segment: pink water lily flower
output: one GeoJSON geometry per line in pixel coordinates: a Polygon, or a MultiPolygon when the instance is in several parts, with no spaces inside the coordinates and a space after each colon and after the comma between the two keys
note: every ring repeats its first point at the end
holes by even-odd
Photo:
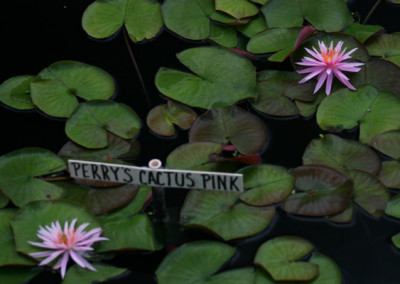
{"type": "Polygon", "coordinates": [[[38,265],[46,265],[55,259],[60,256],[60,258],[53,267],[53,269],[57,269],[61,268],[61,276],[64,278],[69,258],[70,257],[81,267],[94,271],[96,270],[84,257],[86,256],[88,251],[93,251],[92,244],[99,241],[109,240],[108,238],[100,237],[102,230],[101,228],[95,228],[87,232],[83,231],[90,223],[85,223],[81,225],[75,230],[75,225],[77,220],[75,217],[69,226],[66,220],[63,231],[58,220],[50,225],[43,228],[41,225],[37,235],[43,242],[34,242],[28,241],[28,243],[32,245],[49,249],[49,250],[41,252],[31,253],[30,256],[37,258],[47,257],[38,265]]]}
{"type": "Polygon", "coordinates": [[[359,67],[365,63],[355,62],[343,62],[351,57],[350,54],[357,50],[357,47],[346,53],[346,48],[342,49],[343,42],[339,41],[334,49],[332,41],[328,49],[324,42],[318,41],[320,52],[313,46],[313,51],[306,48],[304,49],[315,58],[308,57],[304,57],[301,62],[296,62],[296,64],[311,67],[296,72],[300,74],[310,73],[298,83],[303,83],[318,75],[318,80],[315,88],[314,93],[318,91],[326,80],[326,94],[330,95],[332,83],[334,75],[341,82],[351,90],[355,90],[355,87],[349,82],[349,78],[341,71],[353,72],[357,72],[361,70],[359,67]]]}

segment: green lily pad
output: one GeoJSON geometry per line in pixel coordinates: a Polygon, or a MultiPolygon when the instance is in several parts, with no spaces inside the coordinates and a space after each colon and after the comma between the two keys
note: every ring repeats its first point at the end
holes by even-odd
{"type": "Polygon", "coordinates": [[[240,196],[240,199],[247,204],[257,206],[263,206],[272,204],[281,201],[290,195],[294,187],[294,179],[293,177],[286,168],[279,166],[263,164],[244,167],[237,172],[243,174],[244,188],[248,190],[240,196]]]}
{"type": "Polygon", "coordinates": [[[228,47],[234,47],[238,45],[238,42],[237,35],[235,27],[220,24],[213,22],[211,22],[211,30],[210,39],[216,43],[221,46],[228,47]]]}
{"type": "Polygon", "coordinates": [[[327,217],[327,219],[335,223],[347,223],[351,222],[353,217],[354,211],[354,206],[352,201],[350,201],[345,209],[341,212],[327,217]]]}
{"type": "Polygon", "coordinates": [[[374,137],[371,144],[374,148],[388,156],[398,160],[400,160],[400,130],[396,130],[394,131],[390,131],[382,133],[374,137]]]}
{"type": "Polygon", "coordinates": [[[296,106],[299,110],[299,114],[304,117],[309,117],[313,115],[316,112],[317,108],[322,101],[322,100],[326,98],[326,96],[324,92],[320,91],[318,92],[317,93],[317,98],[312,102],[307,102],[296,100],[295,102],[296,106]]]}
{"type": "Polygon", "coordinates": [[[390,198],[390,192],[377,178],[370,174],[366,173],[362,171],[353,170],[349,171],[348,175],[352,180],[354,184],[354,202],[364,209],[370,214],[376,217],[380,217],[383,216],[386,206],[390,198]]]}
{"type": "Polygon", "coordinates": [[[342,212],[347,206],[352,197],[353,189],[352,182],[344,175],[335,169],[323,166],[315,165],[308,165],[299,167],[291,171],[295,179],[295,184],[297,191],[301,191],[301,193],[296,193],[290,196],[283,202],[282,207],[286,212],[308,216],[326,216],[342,212]]]}
{"type": "Polygon", "coordinates": [[[33,268],[29,267],[13,266],[8,266],[6,267],[0,267],[0,283],[15,284],[27,283],[27,282],[41,272],[41,269],[33,268]]]}
{"type": "Polygon", "coordinates": [[[126,269],[109,266],[93,264],[93,267],[98,271],[93,271],[86,269],[74,264],[67,272],[65,277],[62,283],[65,284],[88,283],[99,282],[107,281],[124,273],[128,270],[126,269]]]}
{"type": "Polygon", "coordinates": [[[248,24],[244,25],[237,26],[237,30],[248,37],[252,37],[256,35],[258,33],[266,29],[267,28],[267,24],[265,19],[262,15],[258,15],[254,17],[253,16],[250,22],[248,24]]]}
{"type": "Polygon", "coordinates": [[[266,228],[272,220],[275,214],[275,207],[254,207],[241,203],[237,203],[240,193],[223,192],[213,191],[192,190],[188,193],[181,211],[181,218],[180,223],[187,227],[197,227],[206,229],[221,237],[225,240],[229,240],[246,237],[260,232],[266,228]]]}
{"type": "Polygon", "coordinates": [[[112,210],[123,206],[130,202],[136,195],[139,189],[137,185],[126,184],[126,185],[110,188],[87,188],[70,181],[59,181],[54,183],[54,184],[64,189],[65,193],[63,197],[64,200],[72,201],[88,208],[93,215],[101,215],[112,210]]]}
{"type": "Polygon", "coordinates": [[[9,202],[9,198],[0,190],[0,208],[4,208],[9,202]]]}
{"type": "Polygon", "coordinates": [[[257,86],[258,92],[258,98],[252,104],[255,108],[264,113],[277,116],[292,116],[298,114],[299,110],[293,100],[299,100],[309,102],[314,101],[317,95],[312,94],[314,87],[312,83],[308,82],[304,84],[298,84],[302,77],[302,76],[294,72],[289,72],[283,71],[273,72],[267,71],[263,71],[258,74],[258,82],[257,86]],[[264,78],[266,73],[270,73],[267,78],[264,78]]]}
{"type": "Polygon", "coordinates": [[[159,284],[168,284],[172,283],[177,284],[205,284],[207,278],[213,278],[214,273],[235,254],[235,248],[223,243],[212,241],[194,241],[196,242],[187,243],[176,249],[166,256],[157,269],[155,273],[159,284]]]}
{"type": "Polygon", "coordinates": [[[245,267],[247,268],[242,268],[225,271],[212,276],[206,279],[201,282],[196,282],[196,284],[218,284],[222,283],[227,284],[234,284],[253,283],[254,279],[254,268],[252,267],[245,267]]]}
{"type": "Polygon", "coordinates": [[[14,233],[16,247],[18,252],[25,254],[36,252],[43,251],[43,248],[34,246],[28,243],[28,241],[39,241],[37,234],[40,226],[45,227],[46,225],[50,226],[52,222],[59,221],[62,227],[67,220],[69,223],[75,218],[77,218],[77,226],[87,222],[90,223],[86,230],[87,231],[100,226],[99,221],[83,207],[73,203],[62,201],[36,201],[30,203],[19,210],[11,222],[11,226],[14,233]]]}
{"type": "Polygon", "coordinates": [[[381,59],[387,60],[399,66],[400,66],[400,33],[387,34],[383,33],[379,33],[368,40],[365,45],[368,51],[371,56],[378,56],[383,58],[381,59]]]}
{"type": "Polygon", "coordinates": [[[253,98],[257,96],[256,89],[256,79],[255,68],[249,60],[227,49],[216,47],[201,47],[185,50],[177,55],[178,59],[197,75],[171,69],[164,68],[160,68],[156,75],[155,82],[158,89],[161,93],[173,99],[194,107],[199,107],[207,109],[232,105],[238,101],[248,98],[253,98]]]}
{"type": "Polygon", "coordinates": [[[380,180],[386,187],[400,189],[400,178],[399,180],[400,172],[400,162],[398,161],[386,161],[382,163],[382,169],[379,175],[380,180]]]}
{"type": "Polygon", "coordinates": [[[367,85],[359,88],[355,91],[347,89],[343,89],[335,92],[330,96],[321,102],[316,115],[318,124],[323,130],[332,129],[340,130],[352,128],[359,125],[360,129],[359,140],[364,143],[372,144],[372,140],[375,135],[391,130],[397,130],[400,125],[400,97],[394,93],[386,91],[380,91],[372,86],[367,85]]]}
{"type": "Polygon", "coordinates": [[[256,254],[254,261],[255,264],[260,266],[268,272],[274,280],[281,281],[306,281],[312,279],[318,275],[318,265],[312,263],[301,261],[296,261],[311,252],[315,248],[312,244],[306,240],[295,236],[282,236],[271,239],[260,246],[256,254]]]}
{"type": "Polygon", "coordinates": [[[185,130],[189,129],[194,121],[197,117],[197,115],[194,111],[189,108],[182,106],[172,102],[173,101],[168,101],[167,104],[157,106],[152,109],[147,115],[146,122],[150,129],[156,133],[160,135],[167,136],[171,136],[175,134],[175,129],[174,125],[178,126],[185,130]]]}
{"type": "Polygon", "coordinates": [[[323,165],[334,168],[346,174],[347,170],[357,169],[368,172],[374,175],[378,174],[381,168],[381,162],[377,154],[370,148],[368,146],[356,141],[344,139],[332,134],[327,134],[321,139],[315,139],[310,142],[303,155],[303,165],[310,165],[314,164],[323,165]]]}
{"type": "Polygon", "coordinates": [[[259,11],[257,7],[251,3],[246,0],[215,0],[215,8],[216,10],[224,12],[232,16],[237,19],[247,18],[256,15],[259,11]]]}
{"type": "Polygon", "coordinates": [[[0,86],[0,101],[9,106],[16,109],[23,110],[34,109],[35,107],[31,99],[30,94],[30,84],[35,78],[34,76],[26,75],[19,76],[13,77],[3,82],[0,86]]]}
{"type": "Polygon", "coordinates": [[[344,32],[352,36],[357,39],[362,43],[363,43],[376,33],[384,29],[382,27],[378,25],[366,25],[355,22],[353,24],[352,22],[344,32]]]}
{"type": "Polygon", "coordinates": [[[81,103],[74,113],[66,122],[65,131],[68,137],[75,142],[87,148],[102,148],[108,146],[107,131],[108,131],[124,139],[132,139],[138,134],[141,124],[140,120],[136,113],[127,105],[111,101],[96,100],[83,103],[81,103]]]}
{"type": "Polygon", "coordinates": [[[386,214],[393,217],[398,218],[400,219],[400,194],[399,194],[391,198],[387,204],[385,211],[386,214]]]}
{"type": "Polygon", "coordinates": [[[40,179],[41,176],[47,175],[63,171],[66,167],[65,163],[55,154],[45,149],[37,148],[24,148],[6,154],[0,157],[0,188],[15,205],[20,207],[34,200],[51,200],[60,198],[63,193],[62,189],[52,184],[40,179]]]}
{"type": "Polygon", "coordinates": [[[316,29],[328,32],[341,31],[349,24],[352,18],[346,4],[343,0],[307,0],[291,1],[269,0],[261,9],[267,20],[269,27],[287,27],[302,26],[305,19],[312,24],[316,29]]]}
{"type": "Polygon", "coordinates": [[[268,137],[267,129],[263,122],[256,116],[236,106],[229,107],[212,109],[202,114],[193,124],[189,134],[189,142],[213,142],[223,144],[228,144],[229,142],[235,146],[240,153],[245,154],[250,154],[258,152],[262,149],[267,141],[268,137]]]}
{"type": "Polygon", "coordinates": [[[160,30],[163,26],[163,22],[160,4],[155,0],[97,0],[88,6],[82,17],[82,27],[89,35],[95,38],[106,38],[116,33],[124,24],[129,36],[133,42],[139,42],[144,40],[153,38],[160,30]]]}
{"type": "MultiPolygon", "coordinates": [[[[10,220],[14,217],[17,210],[15,209],[6,209],[0,211],[0,249],[2,253],[0,255],[0,266],[9,265],[35,265],[36,263],[29,258],[21,254],[17,253],[15,246],[14,241],[13,233],[10,226],[10,220]]],[[[1,282],[4,283],[9,283],[7,282],[1,282]]]]}
{"type": "Polygon", "coordinates": [[[114,79],[107,73],[100,68],[75,61],[59,61],[42,70],[31,84],[31,97],[33,102],[40,110],[49,115],[57,117],[69,117],[79,104],[78,97],[86,100],[103,99],[109,99],[115,92],[114,79]]]}
{"type": "Polygon", "coordinates": [[[396,248],[400,249],[400,233],[399,233],[395,235],[391,238],[393,244],[394,244],[396,248]]]}

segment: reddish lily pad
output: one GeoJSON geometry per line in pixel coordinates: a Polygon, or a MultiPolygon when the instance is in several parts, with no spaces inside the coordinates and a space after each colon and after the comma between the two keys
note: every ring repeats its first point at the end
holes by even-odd
{"type": "Polygon", "coordinates": [[[13,77],[3,82],[0,86],[0,101],[9,106],[16,109],[23,110],[34,109],[35,107],[31,99],[30,94],[30,84],[35,78],[34,76],[26,75],[19,76],[13,77]]]}
{"type": "Polygon", "coordinates": [[[272,220],[275,214],[275,207],[254,207],[241,203],[237,203],[240,193],[212,191],[192,190],[187,196],[181,211],[181,224],[187,227],[197,227],[206,229],[216,234],[225,240],[229,240],[246,237],[260,232],[266,228],[272,220]]]}
{"type": "Polygon", "coordinates": [[[156,133],[160,135],[167,136],[171,136],[175,134],[175,129],[174,125],[178,126],[185,130],[190,128],[193,122],[197,118],[197,114],[189,108],[182,106],[172,102],[173,101],[168,101],[167,104],[157,106],[152,109],[147,115],[146,122],[150,129],[156,133]]]}
{"type": "Polygon", "coordinates": [[[326,216],[342,212],[346,207],[351,199],[353,191],[353,184],[347,177],[338,171],[329,167],[313,165],[302,166],[292,170],[292,173],[295,178],[295,184],[297,191],[301,191],[303,193],[296,193],[290,196],[283,202],[282,207],[286,212],[308,216],[326,216]]]}
{"type": "Polygon", "coordinates": [[[400,130],[393,130],[395,131],[390,131],[382,133],[374,137],[371,144],[374,148],[388,156],[398,160],[400,160],[400,130]]]}
{"type": "Polygon", "coordinates": [[[380,173],[379,174],[379,178],[380,180],[386,187],[400,189],[400,162],[398,161],[386,161],[382,163],[382,169],[380,173]]]}
{"type": "Polygon", "coordinates": [[[202,114],[193,124],[189,134],[189,142],[214,142],[222,144],[228,144],[229,142],[235,146],[240,153],[246,154],[250,154],[258,152],[263,148],[268,138],[267,130],[263,122],[258,117],[235,106],[224,108],[220,108],[212,109],[202,114]]]}
{"type": "Polygon", "coordinates": [[[76,264],[74,264],[67,272],[64,279],[62,283],[65,284],[88,283],[97,283],[109,280],[119,276],[128,270],[124,268],[117,268],[117,267],[94,264],[93,263],[93,267],[97,270],[93,271],[83,268],[76,264]]]}
{"type": "Polygon", "coordinates": [[[368,172],[374,175],[378,174],[381,168],[381,162],[377,154],[370,148],[366,145],[353,140],[347,140],[335,135],[329,134],[320,139],[315,139],[310,142],[303,155],[303,164],[308,165],[316,164],[321,165],[325,165],[336,169],[346,174],[347,170],[357,169],[368,172]]]}
{"type": "Polygon", "coordinates": [[[387,204],[385,211],[386,214],[393,217],[398,218],[400,219],[400,194],[399,194],[390,199],[390,200],[387,204]]]}
{"type": "Polygon", "coordinates": [[[247,18],[256,15],[259,11],[257,7],[248,1],[246,0],[215,0],[215,9],[222,12],[226,13],[232,16],[237,19],[247,18]]]}
{"type": "Polygon", "coordinates": [[[395,235],[391,238],[393,244],[394,244],[396,248],[400,249],[400,233],[399,233],[395,235]]]}
{"type": "Polygon", "coordinates": [[[362,43],[363,43],[371,37],[376,33],[384,29],[382,27],[378,25],[366,25],[355,22],[350,24],[348,28],[344,31],[345,33],[350,35],[357,39],[362,43]]]}
{"type": "Polygon", "coordinates": [[[244,187],[248,190],[240,196],[240,199],[247,204],[257,206],[263,206],[272,204],[281,201],[290,195],[294,187],[294,179],[287,169],[283,167],[272,165],[263,164],[257,165],[248,166],[238,171],[238,173],[243,173],[244,183],[244,187]]]}
{"type": "Polygon", "coordinates": [[[368,40],[365,44],[367,48],[370,55],[373,56],[378,56],[383,58],[381,59],[387,60],[399,66],[400,66],[400,33],[387,34],[383,33],[379,33],[368,40]]]}
{"type": "Polygon", "coordinates": [[[279,281],[305,281],[310,280],[317,276],[319,269],[317,264],[303,261],[297,261],[312,251],[314,247],[311,243],[304,239],[294,236],[280,236],[282,237],[277,237],[270,240],[261,245],[256,254],[254,261],[255,264],[258,265],[267,271],[274,280],[279,281]]]}

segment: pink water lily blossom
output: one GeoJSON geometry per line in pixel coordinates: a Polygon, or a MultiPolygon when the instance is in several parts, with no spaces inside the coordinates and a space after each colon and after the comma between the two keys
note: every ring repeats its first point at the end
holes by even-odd
{"type": "Polygon", "coordinates": [[[326,46],[324,42],[318,41],[320,52],[314,46],[312,50],[305,48],[305,50],[314,57],[303,57],[301,62],[296,62],[296,64],[310,67],[296,72],[300,74],[310,73],[298,83],[303,83],[318,75],[317,82],[314,92],[315,93],[319,90],[326,80],[326,94],[329,95],[331,91],[332,83],[334,76],[347,87],[352,90],[356,88],[349,82],[349,78],[341,71],[352,72],[357,72],[362,69],[358,67],[365,63],[355,62],[343,62],[350,58],[352,53],[357,50],[357,47],[346,53],[346,48],[342,49],[343,42],[339,41],[334,49],[332,41],[329,48],[326,46]]]}
{"type": "Polygon", "coordinates": [[[53,269],[61,269],[61,276],[64,278],[66,271],[68,261],[70,257],[81,267],[94,271],[97,270],[83,257],[87,256],[87,252],[93,250],[92,246],[95,242],[107,240],[109,238],[101,237],[102,229],[100,228],[95,228],[87,232],[83,231],[90,223],[85,223],[81,225],[75,230],[75,225],[78,219],[74,218],[69,226],[67,221],[65,222],[63,230],[61,227],[59,221],[53,222],[50,226],[40,227],[36,236],[44,242],[36,242],[28,241],[29,244],[48,249],[47,251],[32,253],[29,255],[35,258],[46,258],[38,265],[46,265],[55,259],[60,256],[59,260],[57,262],[53,267],[53,269]]]}

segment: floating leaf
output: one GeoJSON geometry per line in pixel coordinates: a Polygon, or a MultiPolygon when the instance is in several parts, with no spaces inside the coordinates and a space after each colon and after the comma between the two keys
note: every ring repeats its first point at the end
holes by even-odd
{"type": "Polygon", "coordinates": [[[0,283],[15,284],[27,283],[27,282],[41,272],[41,270],[39,269],[33,269],[30,267],[12,266],[9,266],[5,267],[0,267],[0,283]]]}
{"type": "Polygon", "coordinates": [[[7,196],[0,190],[0,208],[4,208],[9,202],[9,200],[7,196]]]}
{"type": "Polygon", "coordinates": [[[258,33],[266,29],[267,28],[267,24],[265,19],[262,15],[258,15],[254,17],[253,17],[249,23],[245,25],[243,25],[237,26],[237,30],[242,33],[248,37],[252,37],[256,35],[258,33]]]}
{"type": "Polygon", "coordinates": [[[249,60],[233,52],[223,48],[215,47],[200,47],[186,50],[177,55],[178,59],[197,75],[165,68],[160,68],[156,75],[155,82],[157,87],[161,93],[173,99],[194,107],[199,107],[208,109],[218,107],[222,107],[231,105],[240,100],[257,96],[256,88],[255,68],[249,60]]]}
{"type": "Polygon", "coordinates": [[[391,238],[393,244],[399,249],[400,249],[400,233],[399,233],[395,235],[391,238]]]}
{"type": "Polygon", "coordinates": [[[315,139],[310,142],[303,155],[303,165],[310,165],[314,164],[323,165],[334,168],[345,173],[349,170],[356,169],[365,171],[375,175],[376,175],[380,172],[381,164],[379,157],[372,149],[365,145],[356,141],[344,139],[332,134],[328,134],[321,139],[315,139]]]}
{"type": "Polygon", "coordinates": [[[243,174],[244,187],[248,190],[240,196],[241,200],[248,204],[256,206],[264,206],[279,202],[286,198],[292,191],[294,187],[294,179],[293,177],[286,168],[273,165],[262,164],[258,165],[247,166],[237,172],[243,174]]]}
{"type": "Polygon", "coordinates": [[[348,89],[343,89],[335,92],[320,103],[317,113],[317,123],[323,130],[332,129],[340,130],[353,128],[359,124],[360,130],[359,136],[360,142],[371,144],[374,136],[383,132],[391,130],[397,130],[400,126],[400,97],[394,93],[386,91],[380,91],[372,86],[366,86],[358,88],[355,92],[348,89]]]}
{"type": "Polygon", "coordinates": [[[373,37],[368,40],[365,45],[368,51],[371,56],[378,56],[395,64],[400,67],[400,33],[387,34],[383,33],[379,33],[373,37]]]}
{"type": "Polygon", "coordinates": [[[282,207],[286,212],[308,216],[326,216],[339,213],[344,210],[352,197],[353,189],[352,182],[344,175],[338,171],[329,167],[314,165],[307,166],[301,166],[291,171],[295,178],[295,185],[297,190],[304,193],[297,193],[290,196],[283,202],[282,207]]]}
{"type": "Polygon", "coordinates": [[[232,16],[237,19],[247,18],[255,15],[259,12],[257,7],[246,0],[215,0],[215,8],[216,10],[224,12],[232,16]]]}
{"type": "Polygon", "coordinates": [[[88,6],[82,17],[82,25],[84,30],[91,36],[95,38],[106,38],[116,33],[124,24],[129,36],[133,42],[137,42],[152,38],[159,32],[163,25],[161,10],[160,4],[155,0],[97,0],[88,6]]]}
{"type": "Polygon", "coordinates": [[[400,177],[399,179],[400,173],[400,162],[398,161],[386,161],[382,163],[382,169],[379,175],[380,180],[386,187],[400,189],[400,177]]]}
{"type": "Polygon", "coordinates": [[[398,218],[400,219],[400,194],[399,194],[390,199],[390,200],[387,204],[385,211],[386,214],[393,217],[398,218]]]}
{"type": "Polygon", "coordinates": [[[31,201],[38,200],[50,200],[60,198],[63,192],[61,188],[50,183],[44,181],[39,178],[42,176],[52,174],[64,170],[66,166],[63,160],[49,150],[38,148],[24,148],[6,154],[0,157],[0,187],[4,193],[8,196],[15,205],[20,207],[31,201]]]}
{"type": "Polygon", "coordinates": [[[110,280],[126,272],[127,269],[101,265],[93,264],[93,266],[97,271],[93,271],[83,268],[76,264],[75,264],[69,268],[66,274],[65,278],[62,283],[65,284],[88,283],[99,282],[110,280]]]}
{"type": "Polygon", "coordinates": [[[214,142],[222,144],[226,144],[230,143],[235,146],[240,153],[245,154],[250,154],[258,152],[263,148],[268,138],[267,130],[263,122],[256,116],[236,106],[229,107],[212,109],[202,114],[193,124],[189,134],[189,142],[214,142]]]}
{"type": "Polygon", "coordinates": [[[147,115],[146,122],[150,129],[156,133],[165,136],[171,136],[175,134],[175,129],[174,124],[180,127],[185,130],[189,129],[194,121],[197,117],[197,115],[194,111],[189,108],[182,106],[172,102],[173,101],[168,101],[167,104],[157,106],[152,109],[147,115]]]}
{"type": "Polygon", "coordinates": [[[396,130],[394,131],[390,131],[382,133],[374,137],[371,144],[374,148],[388,156],[398,160],[400,160],[400,130],[396,130]]]}
{"type": "Polygon", "coordinates": [[[260,246],[255,256],[254,263],[260,266],[270,274],[274,280],[281,281],[303,281],[310,280],[318,275],[318,265],[312,263],[301,261],[296,261],[311,252],[315,247],[308,241],[296,236],[283,236],[271,239],[260,246]]]}
{"type": "Polygon", "coordinates": [[[323,101],[322,100],[326,98],[326,97],[325,93],[320,91],[321,92],[317,92],[317,98],[312,102],[307,102],[296,100],[295,102],[296,106],[299,110],[299,114],[304,117],[309,117],[315,113],[319,104],[323,101]]]}
{"type": "Polygon", "coordinates": [[[75,142],[87,148],[101,148],[106,147],[108,143],[107,138],[107,131],[125,139],[130,139],[135,137],[139,132],[141,125],[140,119],[134,111],[127,105],[111,101],[96,100],[83,103],[81,103],[71,117],[67,120],[65,130],[69,138],[75,142]]]}
{"type": "Polygon", "coordinates": [[[86,100],[103,99],[109,99],[115,92],[115,87],[113,78],[107,73],[100,68],[75,61],[59,61],[42,70],[31,84],[31,97],[35,105],[46,114],[57,117],[69,117],[79,104],[78,97],[86,100]]]}
{"type": "Polygon", "coordinates": [[[319,30],[323,30],[327,32],[341,31],[351,22],[351,16],[346,4],[343,0],[307,0],[291,1],[269,0],[261,9],[267,20],[269,27],[287,27],[302,26],[304,20],[306,20],[319,30]]]}
{"type": "Polygon", "coordinates": [[[213,191],[192,190],[188,193],[181,211],[181,224],[187,227],[198,227],[206,229],[216,234],[226,240],[241,238],[256,234],[260,232],[266,228],[272,220],[275,214],[275,207],[254,207],[241,203],[237,203],[240,193],[213,191]]]}
{"type": "Polygon", "coordinates": [[[350,24],[348,28],[344,31],[345,33],[350,35],[357,39],[362,43],[363,43],[372,36],[376,33],[384,29],[382,27],[378,25],[366,25],[355,22],[350,24]]]}
{"type": "Polygon", "coordinates": [[[235,28],[230,26],[218,24],[213,22],[211,22],[211,32],[210,39],[216,43],[221,46],[228,47],[233,47],[237,46],[238,42],[236,30],[235,28]]]}
{"type": "Polygon", "coordinates": [[[352,180],[354,184],[354,202],[356,203],[372,215],[376,217],[381,217],[384,213],[387,204],[390,198],[390,193],[383,184],[380,183],[378,179],[370,174],[361,171],[353,170],[349,171],[348,175],[352,180]]]}
{"type": "Polygon", "coordinates": [[[26,75],[19,76],[13,77],[3,82],[0,86],[0,101],[9,106],[16,109],[23,110],[34,109],[35,107],[31,99],[30,94],[30,84],[35,78],[34,76],[26,75]]]}
{"type": "Polygon", "coordinates": [[[354,210],[353,202],[350,201],[345,209],[341,212],[327,217],[328,219],[329,220],[336,223],[348,223],[352,221],[354,210]]]}
{"type": "Polygon", "coordinates": [[[215,277],[214,274],[228,259],[232,257],[235,252],[235,248],[223,243],[212,241],[196,241],[194,242],[184,244],[166,256],[157,269],[155,273],[159,284],[168,284],[172,283],[177,284],[205,284],[207,279],[215,277]]]}

